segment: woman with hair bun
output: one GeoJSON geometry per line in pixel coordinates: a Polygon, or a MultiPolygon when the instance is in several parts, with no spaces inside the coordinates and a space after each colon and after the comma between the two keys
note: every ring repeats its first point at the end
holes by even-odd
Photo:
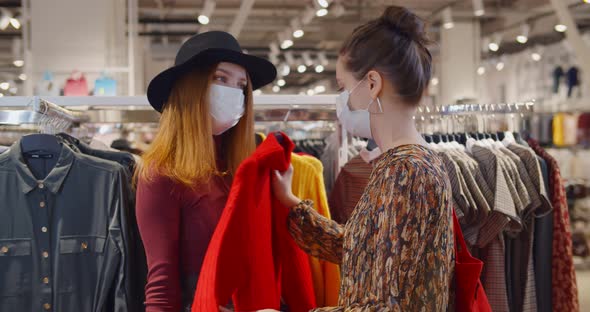
{"type": "Polygon", "coordinates": [[[282,173],[276,172],[273,181],[275,195],[286,207],[291,207],[288,225],[290,232],[301,248],[312,255],[341,265],[342,282],[338,307],[319,308],[315,311],[447,311],[452,303],[452,285],[454,266],[454,251],[452,225],[452,197],[450,183],[442,161],[428,146],[417,130],[412,117],[426,92],[431,76],[432,58],[426,46],[430,43],[426,35],[424,22],[405,7],[389,6],[382,16],[355,29],[341,49],[337,65],[336,77],[342,92],[338,98],[337,111],[340,122],[353,135],[374,139],[384,153],[372,163],[374,168],[367,188],[346,225],[340,225],[319,215],[313,208],[312,202],[295,197],[291,191],[292,169],[282,173]]]}

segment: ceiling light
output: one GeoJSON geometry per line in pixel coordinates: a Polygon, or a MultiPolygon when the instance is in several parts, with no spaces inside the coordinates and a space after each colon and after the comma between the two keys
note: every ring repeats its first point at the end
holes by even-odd
{"type": "Polygon", "coordinates": [[[316,0],[317,4],[321,7],[324,8],[328,8],[329,4],[328,0],[316,0]]]}
{"type": "Polygon", "coordinates": [[[322,85],[319,85],[315,87],[314,90],[317,93],[322,93],[326,91],[326,87],[322,85]]]}
{"type": "Polygon", "coordinates": [[[301,38],[305,34],[300,21],[297,17],[291,20],[291,27],[293,31],[293,37],[297,38],[301,38]]]}
{"type": "Polygon", "coordinates": [[[530,32],[530,25],[528,24],[523,24],[521,27],[521,33],[516,37],[516,41],[522,44],[524,44],[528,41],[528,37],[530,32]]]}
{"type": "Polygon", "coordinates": [[[321,17],[326,16],[328,14],[328,10],[324,8],[320,9],[316,11],[316,16],[321,17]]]}
{"type": "Polygon", "coordinates": [[[496,52],[499,50],[502,39],[502,35],[498,33],[497,33],[493,35],[493,39],[491,39],[489,44],[488,45],[489,50],[496,52]]]}
{"type": "Polygon", "coordinates": [[[0,20],[0,30],[5,30],[10,24],[10,20],[12,17],[12,15],[8,10],[4,9],[0,9],[0,15],[1,13],[0,20]]]}
{"type": "Polygon", "coordinates": [[[496,69],[499,71],[502,71],[503,70],[505,66],[504,62],[498,62],[496,65],[496,69]]]}
{"type": "Polygon", "coordinates": [[[473,0],[473,3],[474,15],[479,17],[485,15],[485,11],[484,4],[483,0],[473,0]]]}
{"type": "Polygon", "coordinates": [[[297,71],[300,73],[304,73],[307,69],[307,67],[303,64],[302,64],[298,66],[297,71]]]}
{"type": "Polygon", "coordinates": [[[540,61],[542,58],[541,54],[540,54],[536,52],[535,52],[531,54],[531,58],[535,61],[540,61]]]}
{"type": "Polygon", "coordinates": [[[291,36],[291,34],[287,29],[286,31],[278,33],[278,36],[280,44],[281,49],[286,49],[290,48],[293,44],[293,41],[290,36],[291,36]]]}
{"type": "Polygon", "coordinates": [[[281,87],[285,86],[286,85],[286,81],[284,79],[280,79],[277,81],[277,85],[281,87]]]}
{"type": "Polygon", "coordinates": [[[272,87],[272,91],[276,93],[277,93],[279,92],[281,88],[278,86],[276,85],[272,87]]]}
{"type": "Polygon", "coordinates": [[[1,93],[0,92],[0,97],[3,97],[5,95],[1,93]]]}
{"type": "Polygon", "coordinates": [[[0,83],[0,89],[4,90],[8,90],[10,88],[10,84],[7,82],[4,82],[0,83]]]}
{"type": "Polygon", "coordinates": [[[315,95],[315,91],[312,89],[308,89],[307,91],[307,95],[310,96],[311,96],[315,95]]]}
{"type": "Polygon", "coordinates": [[[300,29],[293,31],[293,37],[298,38],[300,38],[304,36],[304,31],[300,29]]]}
{"type": "Polygon", "coordinates": [[[434,87],[435,86],[439,84],[439,79],[435,77],[431,79],[431,83],[434,87]]]}
{"type": "Polygon", "coordinates": [[[558,32],[562,32],[562,33],[566,31],[567,30],[567,26],[562,24],[557,24],[556,26],[555,24],[554,30],[558,32]]]}
{"type": "Polygon", "coordinates": [[[24,61],[22,60],[16,60],[13,62],[14,66],[19,67],[25,66],[24,65],[24,61]]]}
{"type": "Polygon", "coordinates": [[[284,40],[281,44],[281,49],[287,49],[293,46],[294,43],[293,42],[291,39],[288,39],[284,40]]]}
{"type": "Polygon", "coordinates": [[[452,11],[451,7],[446,7],[442,12],[442,19],[443,27],[448,30],[448,29],[452,29],[454,26],[453,18],[452,15],[452,11]]]}
{"type": "Polygon", "coordinates": [[[21,28],[21,24],[19,20],[18,19],[13,17],[14,18],[10,18],[10,23],[14,28],[18,30],[19,29],[21,28]]]}
{"type": "Polygon", "coordinates": [[[253,93],[253,95],[258,96],[262,94],[262,91],[258,89],[259,90],[254,90],[253,93]]]}
{"type": "Polygon", "coordinates": [[[203,25],[207,25],[210,21],[210,17],[212,16],[213,12],[215,9],[216,4],[214,0],[205,0],[203,8],[198,17],[198,22],[203,25]]]}
{"type": "Polygon", "coordinates": [[[17,94],[18,90],[18,88],[14,87],[13,87],[9,89],[9,92],[13,95],[17,94]]]}
{"type": "Polygon", "coordinates": [[[477,74],[480,75],[480,76],[485,74],[486,70],[484,66],[479,66],[477,70],[477,74]]]}
{"type": "Polygon", "coordinates": [[[290,66],[288,65],[289,64],[283,63],[280,70],[280,74],[284,77],[288,76],[290,73],[290,66]]]}
{"type": "Polygon", "coordinates": [[[20,74],[18,78],[22,81],[25,81],[27,78],[26,74],[22,73],[24,74],[20,74]]]}
{"type": "Polygon", "coordinates": [[[315,68],[315,72],[318,73],[322,73],[324,70],[325,69],[323,65],[317,65],[315,68]]]}
{"type": "Polygon", "coordinates": [[[210,20],[208,16],[204,15],[199,15],[198,18],[198,22],[203,25],[205,25],[209,24],[210,20]]]}

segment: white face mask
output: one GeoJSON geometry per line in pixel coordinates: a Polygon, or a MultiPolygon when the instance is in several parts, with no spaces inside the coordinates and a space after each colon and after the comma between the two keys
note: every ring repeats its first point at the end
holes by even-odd
{"type": "MultiPolygon", "coordinates": [[[[340,122],[347,131],[354,136],[370,139],[373,139],[370,123],[370,116],[369,109],[374,101],[372,99],[366,109],[351,111],[348,103],[350,98],[350,94],[359,86],[364,79],[363,79],[354,87],[349,91],[345,90],[336,98],[337,115],[340,122]]],[[[380,111],[382,112],[382,108],[379,99],[376,99],[380,107],[380,111]]]]}
{"type": "Polygon", "coordinates": [[[244,114],[245,108],[245,100],[244,91],[240,89],[223,86],[215,84],[211,84],[209,93],[210,113],[212,120],[213,134],[218,135],[222,134],[236,125],[244,114]]]}

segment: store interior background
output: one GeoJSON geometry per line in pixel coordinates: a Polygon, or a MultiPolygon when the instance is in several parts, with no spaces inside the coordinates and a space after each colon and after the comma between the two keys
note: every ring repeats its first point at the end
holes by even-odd
{"type": "MultiPolygon", "coordinates": [[[[429,21],[431,38],[437,43],[431,47],[435,65],[429,95],[423,105],[432,111],[444,105],[461,103],[492,104],[534,101],[536,112],[575,112],[590,111],[590,6],[589,0],[410,0],[396,1],[374,0],[241,0],[0,0],[0,97],[42,95],[36,90],[50,72],[58,94],[74,71],[82,73],[86,79],[90,92],[99,95],[94,88],[95,81],[104,75],[116,80],[116,97],[103,100],[101,116],[113,116],[114,112],[135,112],[133,116],[143,116],[141,120],[116,120],[104,117],[96,128],[106,137],[114,138],[143,132],[149,136],[157,130],[157,115],[146,105],[144,97],[148,83],[155,75],[173,64],[175,55],[183,41],[193,34],[210,30],[225,30],[236,36],[247,53],[267,58],[277,66],[279,75],[274,83],[258,91],[254,95],[332,95],[336,93],[335,64],[342,41],[359,24],[379,16],[387,5],[395,4],[408,7],[429,21]],[[581,84],[569,91],[564,78],[555,91],[554,71],[559,66],[566,71],[573,67],[578,68],[581,84]]],[[[590,271],[581,270],[589,265],[577,257],[581,310],[590,310],[590,298],[583,295],[590,287],[590,271]]],[[[78,109],[93,109],[82,105],[78,109]]],[[[0,131],[0,139],[7,133],[0,131]]],[[[584,177],[586,184],[590,176],[584,177]]]]}

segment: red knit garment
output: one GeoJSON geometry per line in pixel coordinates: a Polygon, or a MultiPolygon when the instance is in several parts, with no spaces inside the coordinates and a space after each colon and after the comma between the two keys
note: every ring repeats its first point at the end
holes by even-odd
{"type": "Polygon", "coordinates": [[[246,159],[237,170],[227,204],[212,238],[205,257],[192,307],[192,312],[218,312],[220,306],[228,305],[231,296],[236,311],[254,311],[264,309],[280,309],[281,296],[293,312],[308,311],[316,307],[316,303],[308,258],[306,254],[298,248],[287,231],[287,221],[288,209],[277,202],[272,195],[271,176],[273,170],[286,171],[289,166],[294,145],[284,133],[269,136],[256,150],[253,155],[246,159]]]}

